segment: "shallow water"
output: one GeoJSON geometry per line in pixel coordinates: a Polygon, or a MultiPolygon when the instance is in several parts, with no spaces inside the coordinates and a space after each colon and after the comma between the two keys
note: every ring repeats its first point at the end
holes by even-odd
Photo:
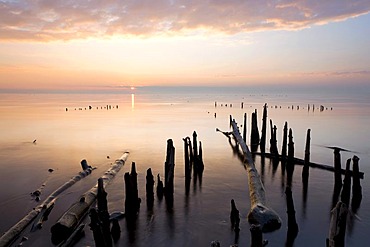
{"type": "MultiPolygon", "coordinates": [[[[339,146],[358,153],[342,152],[342,165],[355,154],[360,158],[360,170],[365,172],[365,179],[361,181],[363,190],[362,203],[356,214],[348,218],[346,241],[347,246],[366,246],[368,241],[367,230],[370,224],[370,210],[368,194],[369,184],[367,177],[369,173],[370,150],[369,145],[370,105],[365,96],[357,95],[286,93],[287,94],[235,92],[184,93],[178,92],[146,92],[138,90],[133,93],[114,94],[2,94],[0,101],[0,213],[0,233],[7,230],[38,204],[29,194],[43,184],[41,201],[66,181],[80,172],[80,161],[84,159],[97,168],[91,175],[76,183],[59,198],[51,214],[41,230],[31,233],[26,229],[21,236],[28,236],[27,246],[52,246],[50,238],[50,228],[68,207],[95,184],[98,177],[102,175],[113,161],[129,149],[130,154],[125,166],[107,188],[110,211],[124,211],[124,173],[130,170],[131,162],[136,162],[138,175],[139,193],[142,203],[135,231],[128,231],[125,220],[120,221],[122,234],[117,246],[210,246],[210,241],[219,240],[224,247],[236,243],[242,246],[248,246],[250,242],[249,224],[246,219],[250,207],[247,175],[243,165],[234,154],[225,136],[215,131],[217,127],[228,132],[230,113],[241,125],[244,113],[248,113],[248,126],[253,109],[258,109],[258,124],[261,129],[262,107],[265,102],[269,105],[268,116],[278,128],[278,148],[281,149],[282,131],[285,120],[293,130],[296,157],[304,158],[304,148],[307,128],[311,128],[311,161],[331,165],[333,161],[333,151],[322,146],[339,146]],[[154,175],[160,173],[163,178],[166,146],[166,140],[173,138],[176,154],[174,211],[168,212],[164,201],[155,200],[153,211],[147,211],[145,199],[145,178],[147,169],[151,167],[154,175]],[[185,195],[183,138],[192,134],[195,129],[198,134],[198,140],[202,141],[205,168],[201,184],[192,182],[189,196],[185,195]],[[240,234],[238,239],[230,227],[230,199],[234,199],[241,215],[240,234]],[[321,104],[325,106],[324,112],[317,109],[321,104]],[[53,167],[53,174],[47,171],[53,167]]],[[[302,167],[296,164],[292,181],[292,189],[299,231],[293,246],[324,246],[328,234],[334,184],[334,174],[325,170],[311,169],[306,200],[304,196],[301,175],[302,167]]],[[[255,162],[265,186],[267,199],[271,207],[279,214],[284,222],[279,230],[263,235],[269,242],[268,246],[284,246],[286,241],[287,218],[284,189],[287,184],[287,178],[280,165],[274,167],[269,159],[262,160],[257,156],[255,162]]],[[[86,225],[85,236],[76,246],[94,245],[91,232],[86,225]]],[[[270,135],[267,130],[267,144],[270,135]]]]}

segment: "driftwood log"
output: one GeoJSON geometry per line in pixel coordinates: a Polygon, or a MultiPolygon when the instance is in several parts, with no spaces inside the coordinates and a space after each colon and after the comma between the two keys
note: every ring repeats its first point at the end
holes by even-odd
{"type": "MultiPolygon", "coordinates": [[[[67,238],[79,224],[80,222],[87,213],[89,209],[92,204],[96,200],[98,191],[98,182],[96,185],[80,197],[80,200],[71,205],[71,206],[51,228],[52,237],[52,241],[56,243],[61,242],[67,238]]],[[[120,159],[116,160],[109,170],[106,171],[102,177],[104,188],[110,182],[120,170],[124,164],[127,158],[129,153],[125,152],[120,159]]]]}
{"type": "Polygon", "coordinates": [[[248,175],[249,189],[251,204],[251,209],[248,215],[248,221],[252,224],[257,224],[261,225],[262,231],[267,232],[276,230],[281,227],[281,220],[277,213],[273,210],[267,206],[265,195],[265,190],[260,177],[254,163],[251,152],[249,151],[248,147],[241,136],[235,120],[230,123],[233,129],[232,133],[237,142],[240,146],[243,152],[246,164],[246,167],[248,175]]]}
{"type": "Polygon", "coordinates": [[[32,230],[37,230],[35,229],[41,228],[43,222],[47,217],[50,213],[54,206],[54,204],[59,195],[83,178],[87,176],[92,172],[93,168],[90,166],[88,166],[86,160],[80,162],[83,169],[84,168],[83,164],[87,164],[86,165],[85,169],[65,183],[49,195],[42,203],[37,206],[16,224],[1,236],[0,241],[0,246],[9,246],[31,222],[35,221],[34,226],[33,224],[32,230]]]}

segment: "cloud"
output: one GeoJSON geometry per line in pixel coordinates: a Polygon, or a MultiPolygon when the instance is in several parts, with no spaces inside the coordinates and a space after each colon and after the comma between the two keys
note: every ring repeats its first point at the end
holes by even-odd
{"type": "Polygon", "coordinates": [[[342,78],[349,77],[366,77],[370,76],[370,70],[355,70],[351,71],[328,71],[310,72],[306,72],[290,74],[293,76],[297,76],[314,77],[344,77],[342,78]]]}
{"type": "Polygon", "coordinates": [[[366,0],[353,1],[347,0],[304,1],[300,0],[277,0],[273,1],[261,0],[103,0],[82,0],[78,1],[68,0],[0,0],[0,40],[34,40],[41,41],[78,39],[92,37],[107,37],[115,35],[134,36],[148,36],[168,34],[187,34],[195,32],[218,32],[232,34],[264,30],[293,30],[305,28],[314,25],[343,20],[370,12],[370,2],[366,0]]]}

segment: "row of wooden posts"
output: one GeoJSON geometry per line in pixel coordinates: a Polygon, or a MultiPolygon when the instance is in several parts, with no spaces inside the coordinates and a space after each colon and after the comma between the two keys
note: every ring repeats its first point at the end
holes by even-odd
{"type": "MultiPolygon", "coordinates": [[[[334,151],[334,167],[310,162],[310,151],[311,129],[307,130],[304,160],[294,157],[294,151],[293,132],[291,128],[288,130],[288,125],[286,121],[283,130],[283,135],[282,150],[279,155],[277,144],[277,128],[270,119],[270,152],[266,152],[267,105],[266,103],[263,108],[262,126],[261,137],[259,133],[257,119],[257,109],[252,113],[251,120],[251,132],[250,136],[251,150],[253,154],[271,158],[275,163],[281,161],[282,169],[286,169],[289,178],[291,178],[294,171],[294,165],[297,164],[303,165],[302,174],[302,179],[303,185],[307,188],[310,167],[325,169],[334,172],[334,190],[332,210],[332,217],[330,225],[329,236],[326,242],[328,247],[345,246],[345,238],[346,218],[350,204],[351,182],[353,179],[352,192],[351,210],[355,213],[359,207],[362,199],[362,189],[360,181],[365,175],[359,170],[359,159],[355,154],[352,159],[352,170],[350,169],[351,159],[347,159],[346,168],[342,170],[340,151],[344,149],[335,147],[331,147],[334,151]],[[342,184],[342,174],[346,175],[345,176],[342,184]],[[259,146],[260,153],[257,152],[259,146]]],[[[285,190],[287,205],[288,223],[287,246],[291,246],[298,233],[298,224],[296,223],[294,205],[292,197],[291,182],[288,181],[288,185],[285,190]]],[[[251,226],[252,240],[252,246],[263,246],[264,244],[260,230],[257,226],[251,226]]],[[[243,141],[247,142],[247,115],[245,112],[243,124],[243,141]]],[[[230,124],[233,118],[230,115],[230,124]]]]}
{"type": "MultiPolygon", "coordinates": [[[[107,202],[107,194],[99,178],[98,183],[97,208],[91,208],[89,212],[90,220],[90,228],[92,231],[96,247],[110,246],[119,239],[121,230],[117,219],[109,217],[107,202]]],[[[168,211],[173,210],[174,190],[175,154],[175,148],[172,139],[167,139],[167,145],[166,158],[164,166],[164,181],[162,181],[158,173],[157,180],[156,192],[158,200],[162,200],[164,196],[168,211]]],[[[193,169],[193,179],[199,178],[200,182],[204,168],[201,141],[198,148],[197,134],[194,130],[193,135],[193,143],[189,137],[184,138],[185,168],[186,193],[189,194],[189,185],[192,178],[191,172],[193,169]]],[[[140,209],[141,198],[139,198],[138,189],[136,166],[135,162],[132,162],[131,171],[124,174],[125,188],[125,217],[129,227],[134,226],[140,209]]],[[[146,172],[146,197],[147,207],[150,211],[153,207],[154,201],[154,188],[155,182],[151,167],[146,172]]]]}

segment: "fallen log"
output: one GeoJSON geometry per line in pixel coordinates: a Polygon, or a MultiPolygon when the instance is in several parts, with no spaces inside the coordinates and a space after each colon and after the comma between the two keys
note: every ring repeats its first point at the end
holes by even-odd
{"type": "Polygon", "coordinates": [[[51,211],[53,207],[55,201],[62,192],[69,188],[77,182],[83,178],[89,175],[93,169],[90,165],[87,168],[79,173],[57,189],[45,199],[42,203],[37,206],[25,216],[6,232],[1,236],[0,241],[0,246],[9,246],[20,234],[28,225],[36,219],[37,223],[32,227],[32,231],[33,230],[40,228],[43,221],[51,211]]]}
{"type": "Polygon", "coordinates": [[[231,125],[233,129],[232,133],[237,142],[240,146],[243,152],[245,160],[248,177],[249,189],[251,204],[251,209],[248,215],[248,221],[252,224],[260,224],[263,232],[267,232],[276,230],[281,227],[281,220],[277,213],[273,210],[267,206],[266,201],[265,194],[265,190],[258,172],[255,167],[251,152],[249,151],[248,147],[244,141],[241,136],[235,120],[232,120],[231,125]]]}
{"type": "MultiPolygon", "coordinates": [[[[52,238],[52,243],[59,243],[66,239],[73,231],[76,228],[87,213],[90,207],[95,201],[97,197],[98,189],[98,182],[96,185],[80,197],[80,200],[71,205],[71,206],[51,228],[52,238]]],[[[124,164],[127,158],[129,153],[125,152],[120,159],[116,160],[114,164],[106,171],[102,177],[103,184],[104,189],[110,181],[117,174],[124,164]]]]}

